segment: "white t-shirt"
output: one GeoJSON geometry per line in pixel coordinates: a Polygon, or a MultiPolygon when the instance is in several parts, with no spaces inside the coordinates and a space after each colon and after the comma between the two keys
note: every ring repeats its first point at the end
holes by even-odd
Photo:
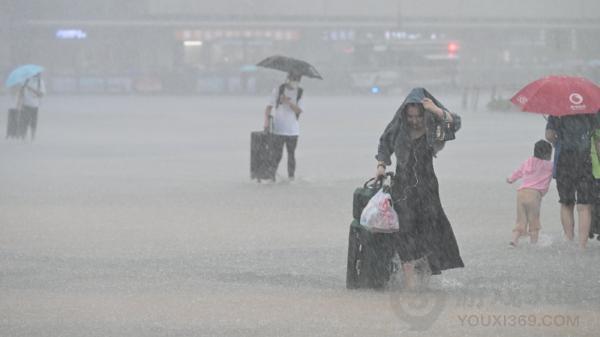
{"type": "MultiPolygon", "coordinates": [[[[299,122],[294,111],[287,104],[281,104],[276,109],[276,105],[279,92],[279,87],[275,87],[272,91],[269,103],[268,105],[273,107],[273,133],[278,135],[295,136],[299,136],[299,122]]],[[[302,109],[302,98],[298,101],[296,101],[297,95],[297,89],[288,89],[287,86],[284,90],[283,94],[288,97],[302,109]]]]}

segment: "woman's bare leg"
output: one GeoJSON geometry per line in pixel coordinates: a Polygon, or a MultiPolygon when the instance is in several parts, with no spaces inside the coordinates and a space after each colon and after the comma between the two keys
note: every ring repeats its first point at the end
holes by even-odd
{"type": "Polygon", "coordinates": [[[429,284],[429,283],[432,273],[427,257],[423,257],[423,258],[416,261],[415,266],[416,274],[418,278],[419,286],[421,288],[427,288],[429,284]]]}
{"type": "Polygon", "coordinates": [[[412,262],[409,262],[402,264],[403,272],[404,272],[405,288],[408,289],[414,289],[416,284],[415,283],[415,276],[414,265],[412,262]]]}

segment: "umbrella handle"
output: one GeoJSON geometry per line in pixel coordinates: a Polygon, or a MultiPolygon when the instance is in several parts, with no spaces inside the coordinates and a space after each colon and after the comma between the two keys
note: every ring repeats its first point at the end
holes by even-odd
{"type": "Polygon", "coordinates": [[[266,130],[265,128],[265,132],[270,133],[272,133],[273,127],[273,116],[270,114],[268,118],[268,126],[266,130]]]}

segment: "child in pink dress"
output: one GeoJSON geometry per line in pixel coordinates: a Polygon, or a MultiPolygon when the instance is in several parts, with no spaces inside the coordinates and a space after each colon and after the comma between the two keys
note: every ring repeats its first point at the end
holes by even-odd
{"type": "Polygon", "coordinates": [[[543,139],[535,143],[534,151],[534,155],[525,161],[506,181],[511,184],[522,177],[522,182],[517,192],[517,218],[510,246],[516,246],[520,236],[525,235],[528,227],[530,236],[530,243],[536,244],[541,226],[540,221],[540,210],[542,198],[548,190],[552,175],[553,162],[551,161],[552,145],[543,139]]]}

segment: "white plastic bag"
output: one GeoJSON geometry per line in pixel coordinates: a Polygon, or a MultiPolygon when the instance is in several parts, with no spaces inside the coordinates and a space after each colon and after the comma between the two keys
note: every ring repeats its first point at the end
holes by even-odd
{"type": "Polygon", "coordinates": [[[369,201],[361,213],[360,224],[372,232],[389,233],[399,231],[399,225],[398,216],[395,210],[394,211],[392,200],[390,194],[383,191],[381,188],[369,201]]]}

